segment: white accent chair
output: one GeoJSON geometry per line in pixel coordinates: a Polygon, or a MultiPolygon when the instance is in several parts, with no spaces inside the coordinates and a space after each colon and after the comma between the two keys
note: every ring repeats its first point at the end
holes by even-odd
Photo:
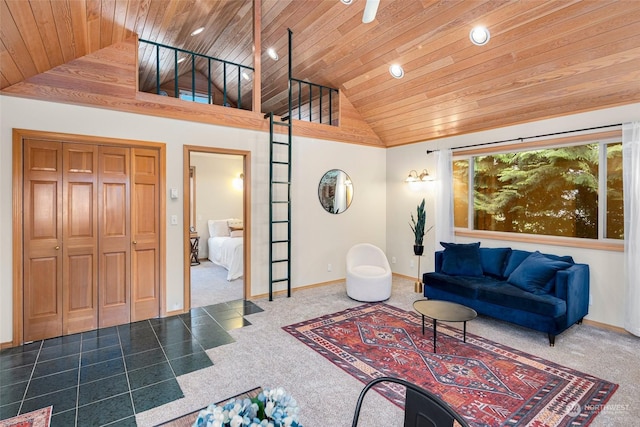
{"type": "Polygon", "coordinates": [[[381,249],[371,244],[365,243],[361,243],[353,246],[348,252],[346,258],[346,285],[347,295],[352,299],[363,302],[374,302],[386,300],[391,296],[392,282],[392,274],[390,266],[385,254],[381,249]]]}

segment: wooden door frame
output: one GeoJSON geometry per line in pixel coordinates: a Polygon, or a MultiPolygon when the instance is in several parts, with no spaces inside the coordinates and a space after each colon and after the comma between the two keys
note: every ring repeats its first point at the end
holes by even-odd
{"type": "Polygon", "coordinates": [[[22,207],[23,203],[23,141],[30,138],[98,145],[104,145],[134,147],[157,149],[159,153],[159,169],[160,177],[159,181],[160,198],[159,202],[160,240],[160,268],[159,275],[160,297],[160,316],[164,317],[167,313],[166,306],[166,166],[166,144],[155,142],[63,133],[14,128],[12,137],[13,141],[12,152],[12,182],[13,186],[12,211],[12,236],[13,240],[12,249],[13,260],[12,267],[13,289],[13,334],[11,346],[22,345],[24,336],[23,323],[24,310],[23,297],[23,264],[24,260],[22,207]]]}
{"type": "Polygon", "coordinates": [[[245,299],[251,299],[251,239],[251,166],[251,151],[212,147],[185,145],[183,150],[183,197],[183,241],[184,291],[184,312],[188,312],[191,308],[191,270],[190,260],[191,256],[190,233],[188,220],[190,213],[190,181],[189,177],[190,163],[190,154],[195,153],[206,153],[236,155],[243,156],[243,222],[244,226],[243,237],[243,271],[244,285],[243,294],[245,299]]]}

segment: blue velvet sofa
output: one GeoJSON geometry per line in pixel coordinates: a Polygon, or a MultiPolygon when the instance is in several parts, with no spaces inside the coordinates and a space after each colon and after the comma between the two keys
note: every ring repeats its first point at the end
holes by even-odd
{"type": "Polygon", "coordinates": [[[479,243],[465,244],[441,243],[445,249],[435,253],[435,271],[423,275],[425,298],[452,301],[472,308],[481,314],[547,333],[551,347],[555,342],[555,336],[576,323],[580,323],[588,313],[589,291],[589,265],[575,263],[571,256],[561,256],[504,248],[481,248],[479,243]]]}

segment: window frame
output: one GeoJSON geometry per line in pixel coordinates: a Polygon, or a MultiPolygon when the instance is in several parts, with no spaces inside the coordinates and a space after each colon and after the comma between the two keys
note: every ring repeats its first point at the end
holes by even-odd
{"type": "Polygon", "coordinates": [[[468,220],[466,228],[454,227],[455,236],[522,242],[615,251],[624,251],[624,239],[614,239],[603,237],[606,231],[607,177],[607,145],[614,143],[620,143],[622,139],[621,129],[616,130],[593,133],[584,133],[561,138],[539,139],[527,142],[502,144],[485,147],[454,149],[451,161],[467,160],[469,169],[468,178],[468,220]],[[475,195],[474,182],[474,164],[473,157],[537,150],[542,149],[592,144],[596,142],[599,146],[598,206],[597,218],[598,222],[598,238],[594,239],[507,232],[474,229],[474,199],[475,195]]]}

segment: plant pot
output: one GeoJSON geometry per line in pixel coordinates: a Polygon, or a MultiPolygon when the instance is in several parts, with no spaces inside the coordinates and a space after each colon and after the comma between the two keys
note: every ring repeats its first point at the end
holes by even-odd
{"type": "Polygon", "coordinates": [[[422,245],[415,245],[413,246],[414,250],[414,254],[417,256],[422,256],[424,251],[424,246],[422,245]]]}

